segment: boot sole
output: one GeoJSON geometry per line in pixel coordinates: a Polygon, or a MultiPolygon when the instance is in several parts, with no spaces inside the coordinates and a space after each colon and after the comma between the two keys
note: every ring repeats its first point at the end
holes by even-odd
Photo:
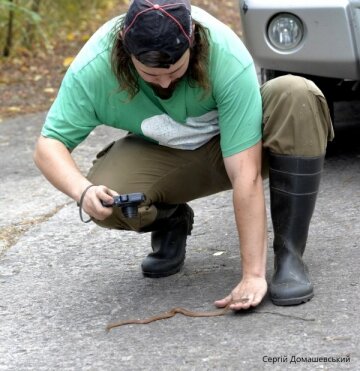
{"type": "Polygon", "coordinates": [[[153,278],[158,278],[167,277],[175,274],[179,272],[183,266],[184,264],[184,262],[178,266],[171,270],[166,272],[161,272],[157,273],[151,272],[142,271],[144,277],[153,278]]]}
{"type": "Polygon", "coordinates": [[[299,298],[281,299],[277,299],[271,298],[272,302],[276,305],[281,306],[288,306],[297,305],[308,302],[309,301],[314,297],[314,294],[312,293],[310,294],[299,298]]]}

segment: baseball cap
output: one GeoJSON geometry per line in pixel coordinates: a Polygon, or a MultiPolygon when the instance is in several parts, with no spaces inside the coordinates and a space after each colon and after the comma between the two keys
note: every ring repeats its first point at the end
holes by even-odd
{"type": "Polygon", "coordinates": [[[138,59],[141,55],[150,51],[159,51],[166,54],[169,58],[169,63],[173,64],[177,62],[187,49],[191,46],[192,30],[191,6],[189,0],[133,0],[130,4],[124,20],[123,39],[124,45],[128,52],[133,55],[138,59]]]}

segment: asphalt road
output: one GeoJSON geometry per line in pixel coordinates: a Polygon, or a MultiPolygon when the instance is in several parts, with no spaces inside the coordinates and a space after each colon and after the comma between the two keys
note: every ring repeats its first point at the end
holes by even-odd
{"type": "MultiPolygon", "coordinates": [[[[360,370],[359,272],[360,224],[360,130],[352,127],[338,130],[336,142],[329,150],[305,256],[315,287],[315,297],[308,304],[291,307],[275,307],[268,298],[254,311],[211,318],[191,318],[180,316],[146,325],[132,325],[105,332],[107,323],[122,319],[147,317],[177,306],[198,310],[213,310],[212,302],[226,295],[239,280],[239,250],[231,202],[231,191],[192,202],[196,217],[193,233],[188,242],[186,265],[179,274],[163,279],[142,278],[139,264],[149,251],[149,235],[103,230],[92,224],[81,224],[75,204],[48,184],[33,165],[31,154],[45,114],[36,114],[6,121],[0,124],[1,175],[0,198],[0,370],[292,370],[360,370]]],[[[100,129],[75,151],[76,160],[84,171],[88,168],[95,153],[116,135],[112,130],[100,129]]],[[[273,255],[269,247],[268,278],[272,273],[273,255]]],[[[271,223],[269,219],[269,246],[272,238],[271,223]]]]}

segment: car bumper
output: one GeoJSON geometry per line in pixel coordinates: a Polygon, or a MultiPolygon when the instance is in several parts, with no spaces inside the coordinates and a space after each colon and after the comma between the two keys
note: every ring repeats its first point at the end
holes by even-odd
{"type": "Polygon", "coordinates": [[[315,0],[311,1],[290,0],[286,1],[282,0],[240,0],[241,17],[245,43],[259,67],[269,69],[336,78],[360,80],[360,0],[355,1],[331,0],[315,0]],[[295,15],[303,22],[304,34],[302,41],[295,49],[287,51],[281,51],[272,46],[267,36],[267,26],[272,18],[277,14],[282,12],[291,13],[295,15]]]}

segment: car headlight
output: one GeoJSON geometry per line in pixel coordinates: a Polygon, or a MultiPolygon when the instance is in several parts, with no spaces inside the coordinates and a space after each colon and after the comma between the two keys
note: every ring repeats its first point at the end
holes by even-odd
{"type": "Polygon", "coordinates": [[[292,14],[288,13],[280,13],[272,18],[268,25],[268,38],[273,47],[282,51],[289,51],[295,48],[299,45],[303,38],[304,32],[304,28],[302,23],[300,19],[296,16],[292,14]]]}

